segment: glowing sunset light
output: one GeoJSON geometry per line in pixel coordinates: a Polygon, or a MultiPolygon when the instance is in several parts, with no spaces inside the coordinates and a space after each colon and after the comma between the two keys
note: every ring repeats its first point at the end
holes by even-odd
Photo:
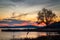
{"type": "Polygon", "coordinates": [[[35,23],[31,24],[34,26],[41,26],[42,27],[47,25],[43,22],[39,24],[35,23]]]}
{"type": "Polygon", "coordinates": [[[0,26],[9,26],[9,24],[3,23],[1,24],[0,22],[0,26]]]}
{"type": "Polygon", "coordinates": [[[37,14],[33,14],[33,15],[22,16],[20,19],[20,20],[24,20],[34,22],[38,21],[37,20],[36,16],[37,18],[37,14]]]}
{"type": "Polygon", "coordinates": [[[54,23],[55,22],[59,22],[60,21],[60,17],[59,16],[57,17],[52,19],[54,23]]]}
{"type": "Polygon", "coordinates": [[[27,23],[24,23],[20,24],[12,24],[15,26],[25,26],[29,24],[27,23]]]}
{"type": "Polygon", "coordinates": [[[48,35],[44,32],[40,32],[38,34],[40,35],[37,35],[41,37],[42,36],[46,36],[48,35]]]}

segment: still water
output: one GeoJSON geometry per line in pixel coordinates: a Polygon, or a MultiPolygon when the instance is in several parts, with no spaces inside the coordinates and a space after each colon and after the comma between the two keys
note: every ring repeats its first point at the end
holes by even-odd
{"type": "Polygon", "coordinates": [[[44,32],[29,32],[27,36],[27,32],[1,32],[0,30],[0,40],[2,39],[6,40],[4,39],[12,39],[14,35],[14,38],[24,38],[22,39],[27,38],[37,38],[39,36],[46,36],[46,33],[44,32]]]}
{"type": "Polygon", "coordinates": [[[22,39],[27,38],[35,38],[43,36],[47,36],[47,34],[50,35],[58,35],[56,31],[55,33],[53,32],[29,32],[30,33],[27,32],[4,32],[0,31],[0,40],[7,40],[15,38],[19,38],[17,39],[22,38],[22,39]],[[28,33],[28,35],[26,34],[28,33]]]}

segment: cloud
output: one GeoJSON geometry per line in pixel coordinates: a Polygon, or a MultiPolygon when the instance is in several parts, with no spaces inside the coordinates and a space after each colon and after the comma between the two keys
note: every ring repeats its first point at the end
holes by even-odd
{"type": "Polygon", "coordinates": [[[47,3],[48,0],[0,0],[0,3],[1,5],[6,4],[7,6],[7,4],[11,5],[9,4],[13,5],[11,4],[15,5],[13,4],[17,5],[15,4],[20,5],[22,4],[29,5],[31,6],[32,4],[34,6],[35,5],[39,5],[47,3]]]}
{"type": "Polygon", "coordinates": [[[23,2],[29,5],[33,5],[31,6],[36,5],[46,4],[48,0],[27,0],[23,2]]]}
{"type": "Polygon", "coordinates": [[[0,14],[3,14],[1,13],[6,14],[10,13],[11,15],[12,12],[16,12],[19,13],[20,11],[20,14],[26,12],[26,13],[35,11],[39,10],[38,11],[43,8],[46,7],[44,8],[48,8],[56,10],[60,10],[60,0],[0,0],[0,14]]]}
{"type": "Polygon", "coordinates": [[[26,0],[11,0],[9,1],[16,2],[24,2],[26,0]]]}
{"type": "Polygon", "coordinates": [[[10,6],[18,5],[23,6],[23,5],[32,6],[38,5],[42,5],[49,4],[46,6],[54,6],[58,4],[59,5],[60,4],[60,0],[55,1],[57,0],[0,0],[0,5],[4,5],[5,7],[5,5],[10,6]]]}
{"type": "Polygon", "coordinates": [[[38,5],[40,7],[45,6],[45,5],[48,0],[0,0],[0,8],[10,8],[8,9],[14,8],[12,9],[16,8],[14,9],[23,8],[23,9],[26,8],[33,8],[31,7],[35,8],[36,7],[37,9],[38,5]]]}
{"type": "Polygon", "coordinates": [[[44,7],[49,8],[47,7],[52,8],[57,8],[58,7],[59,9],[60,1],[60,0],[55,1],[57,0],[0,0],[0,8],[11,8],[9,9],[14,8],[18,9],[21,8],[25,9],[24,8],[26,9],[27,8],[31,8],[38,9],[39,7],[43,8],[44,7]]]}
{"type": "Polygon", "coordinates": [[[60,0],[50,0],[48,1],[49,5],[47,6],[59,6],[60,4],[60,0]]]}
{"type": "Polygon", "coordinates": [[[38,5],[45,4],[50,0],[11,0],[9,1],[13,2],[17,4],[21,4],[22,3],[26,5],[31,6],[38,5]]]}
{"type": "Polygon", "coordinates": [[[55,1],[57,0],[9,0],[12,2],[19,4],[23,3],[24,4],[30,6],[39,5],[50,4],[47,6],[54,6],[58,4],[60,4],[60,0],[55,1]]]}
{"type": "Polygon", "coordinates": [[[14,6],[14,3],[13,3],[8,0],[0,0],[0,8],[5,8],[10,6],[14,6]]]}
{"type": "Polygon", "coordinates": [[[50,2],[54,3],[59,2],[60,2],[60,0],[50,0],[50,2]]]}

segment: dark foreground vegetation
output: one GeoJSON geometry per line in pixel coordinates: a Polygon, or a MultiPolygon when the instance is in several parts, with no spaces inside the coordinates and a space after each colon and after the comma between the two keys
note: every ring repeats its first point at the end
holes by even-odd
{"type": "Polygon", "coordinates": [[[55,22],[51,24],[47,26],[45,27],[47,28],[60,28],[60,22],[55,22]]]}

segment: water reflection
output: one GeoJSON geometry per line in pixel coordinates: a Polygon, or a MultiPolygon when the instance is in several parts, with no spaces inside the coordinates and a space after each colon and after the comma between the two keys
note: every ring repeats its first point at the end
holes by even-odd
{"type": "Polygon", "coordinates": [[[9,38],[7,39],[13,38],[14,35],[14,38],[35,38],[39,36],[46,36],[46,32],[29,32],[28,36],[27,33],[28,32],[13,32],[15,33],[11,32],[0,32],[0,38],[4,39],[2,38],[9,38]]]}
{"type": "Polygon", "coordinates": [[[8,39],[19,38],[17,39],[22,38],[22,39],[27,38],[35,38],[43,36],[52,35],[60,35],[60,34],[59,34],[56,32],[29,32],[27,36],[27,32],[1,32],[0,30],[0,40],[2,39],[6,40],[4,39],[8,39]]]}

